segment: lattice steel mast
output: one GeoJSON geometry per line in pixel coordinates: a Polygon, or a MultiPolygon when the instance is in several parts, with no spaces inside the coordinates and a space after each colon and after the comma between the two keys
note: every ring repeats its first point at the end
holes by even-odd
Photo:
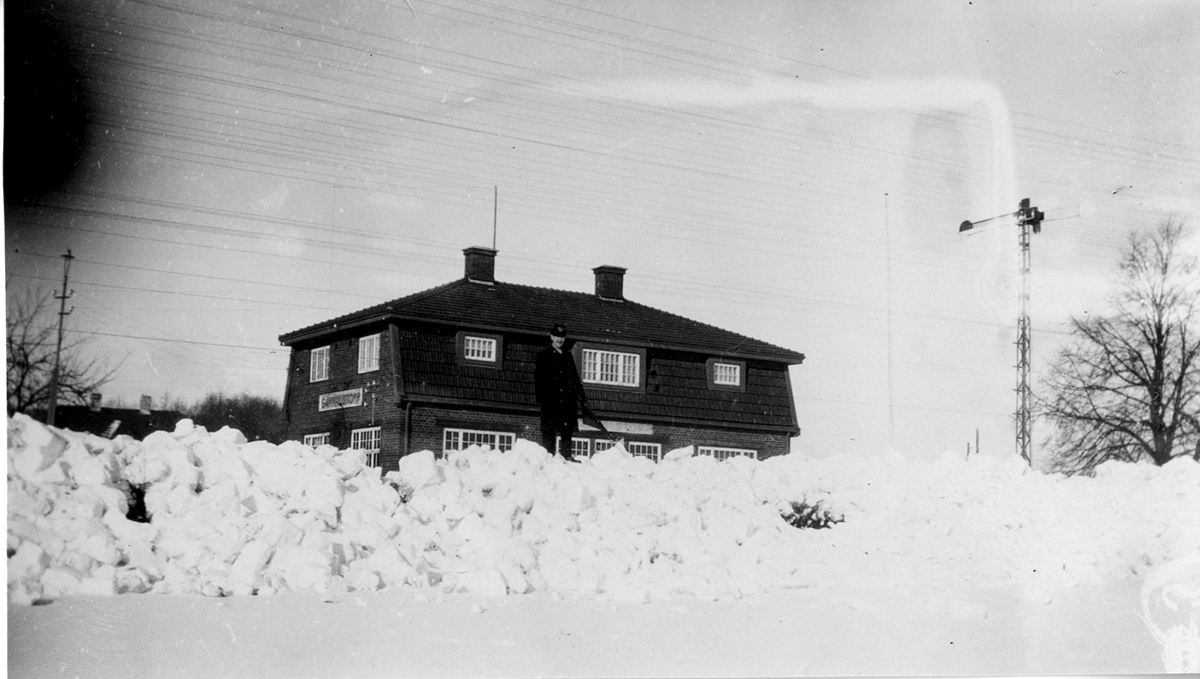
{"type": "Polygon", "coordinates": [[[1019,229],[1020,262],[1019,267],[1019,314],[1017,324],[1017,374],[1015,419],[1016,447],[1018,454],[1032,466],[1032,389],[1030,381],[1031,352],[1030,319],[1029,315],[1031,258],[1030,241],[1032,234],[1040,233],[1041,224],[1045,217],[1043,211],[1031,206],[1030,198],[1024,198],[1016,212],[975,222],[965,221],[959,226],[960,233],[970,230],[984,223],[1003,218],[1016,217],[1019,229]]]}

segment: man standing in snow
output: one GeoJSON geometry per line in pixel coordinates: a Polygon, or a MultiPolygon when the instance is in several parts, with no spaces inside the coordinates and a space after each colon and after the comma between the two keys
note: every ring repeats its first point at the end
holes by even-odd
{"type": "Polygon", "coordinates": [[[550,345],[537,354],[534,375],[536,398],[541,408],[541,432],[545,449],[553,455],[556,451],[555,447],[556,437],[562,437],[562,457],[568,461],[577,461],[572,452],[572,439],[577,423],[577,401],[586,405],[587,398],[571,353],[564,350],[567,329],[561,324],[555,324],[550,331],[550,345]]]}

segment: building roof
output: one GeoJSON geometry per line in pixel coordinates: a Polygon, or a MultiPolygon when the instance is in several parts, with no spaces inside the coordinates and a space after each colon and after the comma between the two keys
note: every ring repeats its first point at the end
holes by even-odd
{"type": "Polygon", "coordinates": [[[367,308],[281,335],[279,341],[288,346],[341,331],[389,320],[413,320],[447,324],[481,330],[506,331],[545,335],[554,323],[565,323],[570,338],[621,345],[693,351],[716,355],[770,360],[799,365],[804,359],[804,354],[625,299],[604,299],[597,295],[500,282],[481,283],[465,277],[450,283],[367,308]]]}
{"type": "MultiPolygon", "coordinates": [[[[57,406],[55,413],[55,426],[62,429],[110,437],[120,435],[128,435],[139,440],[156,431],[173,431],[177,422],[184,417],[180,412],[168,410],[153,410],[148,413],[135,408],[112,408],[106,407],[94,410],[87,406],[68,406],[57,406]]],[[[40,419],[44,422],[44,412],[40,419]]]]}

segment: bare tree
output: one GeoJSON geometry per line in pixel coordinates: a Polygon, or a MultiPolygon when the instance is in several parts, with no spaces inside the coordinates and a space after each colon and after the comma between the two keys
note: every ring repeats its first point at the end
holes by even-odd
{"type": "Polygon", "coordinates": [[[1180,455],[1200,456],[1200,262],[1184,249],[1189,234],[1183,223],[1168,219],[1152,230],[1132,233],[1118,268],[1120,289],[1113,298],[1111,315],[1070,319],[1073,342],[1059,353],[1042,382],[1046,398],[1038,402],[1038,413],[1056,426],[1051,442],[1053,470],[1069,473],[1090,473],[1095,466],[1107,460],[1135,461],[1150,460],[1159,466],[1180,455]]]}
{"type": "Polygon", "coordinates": [[[196,424],[205,426],[209,431],[215,431],[225,426],[240,430],[248,441],[263,440],[273,443],[282,443],[286,437],[287,423],[283,415],[282,405],[274,399],[268,397],[251,395],[246,393],[236,396],[227,396],[220,392],[208,394],[191,408],[184,411],[196,424]]]}
{"type": "MultiPolygon", "coordinates": [[[[29,291],[8,302],[6,313],[7,366],[7,405],[9,414],[47,408],[51,378],[54,367],[57,341],[57,317],[52,305],[53,295],[43,291],[29,291]]],[[[98,391],[116,375],[117,368],[98,358],[85,359],[83,349],[89,340],[89,336],[72,333],[64,338],[60,354],[58,403],[84,405],[91,393],[98,391]]]]}

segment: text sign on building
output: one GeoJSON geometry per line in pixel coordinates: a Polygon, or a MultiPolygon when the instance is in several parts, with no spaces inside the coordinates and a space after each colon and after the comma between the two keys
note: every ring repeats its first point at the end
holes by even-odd
{"type": "MultiPolygon", "coordinates": [[[[653,425],[641,423],[602,421],[602,423],[607,430],[612,433],[617,433],[635,435],[649,436],[654,434],[653,425]]],[[[579,431],[599,431],[596,427],[587,424],[581,419],[578,424],[579,431]]]]}
{"type": "Polygon", "coordinates": [[[354,389],[324,394],[319,396],[319,411],[324,411],[361,406],[363,405],[363,388],[354,389]]]}

